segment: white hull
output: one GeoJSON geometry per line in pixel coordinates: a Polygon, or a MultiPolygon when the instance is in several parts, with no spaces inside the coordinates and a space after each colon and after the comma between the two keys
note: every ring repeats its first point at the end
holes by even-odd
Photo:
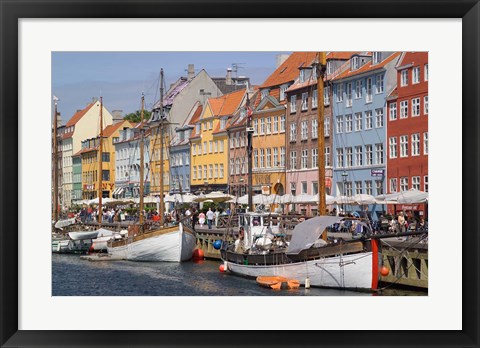
{"type": "Polygon", "coordinates": [[[183,231],[183,225],[179,224],[177,229],[167,233],[148,237],[148,233],[146,238],[136,241],[130,242],[125,241],[125,245],[107,248],[108,252],[112,257],[135,261],[159,261],[180,262],[190,260],[196,245],[196,238],[194,234],[183,231]]]}
{"type": "Polygon", "coordinates": [[[88,231],[74,232],[70,232],[68,233],[71,240],[77,240],[94,239],[98,237],[99,231],[97,230],[95,231],[88,231]]]}
{"type": "Polygon", "coordinates": [[[311,286],[322,287],[359,289],[372,289],[372,252],[363,252],[361,253],[332,257],[302,262],[268,266],[262,265],[245,265],[229,262],[225,262],[228,270],[234,273],[250,277],[265,276],[281,276],[296,279],[303,285],[308,277],[311,286]]]}

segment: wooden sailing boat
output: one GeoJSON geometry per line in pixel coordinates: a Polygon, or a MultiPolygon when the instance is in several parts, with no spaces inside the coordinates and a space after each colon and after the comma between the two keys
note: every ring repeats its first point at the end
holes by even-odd
{"type": "MultiPolygon", "coordinates": [[[[325,216],[326,209],[325,198],[325,161],[324,156],[318,155],[319,169],[319,211],[321,215],[310,219],[297,225],[294,230],[291,241],[287,242],[267,229],[262,235],[255,234],[252,216],[240,216],[239,224],[245,228],[245,235],[235,243],[224,244],[221,250],[221,255],[226,270],[239,275],[261,279],[274,280],[279,277],[283,279],[297,279],[306,287],[312,286],[338,288],[363,289],[377,289],[380,276],[380,271],[382,264],[382,257],[378,239],[393,236],[389,235],[376,236],[372,235],[370,227],[364,223],[364,233],[361,239],[344,242],[327,242],[326,228],[342,219],[335,216],[325,216]],[[257,242],[268,237],[272,240],[269,248],[265,250],[265,244],[257,242]],[[242,247],[237,247],[241,243],[242,247]]],[[[325,52],[319,52],[317,62],[318,124],[318,142],[319,154],[324,154],[324,106],[322,102],[326,61],[325,52]]],[[[252,160],[251,162],[252,150],[251,117],[247,121],[249,166],[249,183],[251,183],[252,160]]],[[[249,205],[252,209],[252,185],[249,185],[249,205]]],[[[278,286],[281,282],[270,282],[262,282],[278,286]]],[[[265,225],[265,217],[261,217],[261,226],[265,225]]],[[[247,99],[247,111],[249,107],[247,99]]]]}
{"type": "Polygon", "coordinates": [[[142,96],[141,122],[139,126],[140,136],[140,186],[139,223],[128,227],[128,236],[120,240],[111,240],[106,248],[112,257],[135,261],[164,261],[179,262],[191,259],[196,245],[196,234],[190,226],[181,221],[176,224],[167,226],[164,221],[163,204],[163,136],[165,129],[166,122],[163,121],[163,68],[161,71],[160,116],[161,120],[157,125],[152,124],[146,125],[143,118],[144,108],[144,96],[142,96]],[[160,185],[160,221],[154,222],[146,222],[144,213],[144,133],[147,128],[154,129],[160,134],[161,154],[160,176],[161,180],[160,185]]]}

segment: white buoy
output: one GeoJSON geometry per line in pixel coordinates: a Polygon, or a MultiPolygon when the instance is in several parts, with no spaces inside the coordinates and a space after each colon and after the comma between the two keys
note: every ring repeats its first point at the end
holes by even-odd
{"type": "Polygon", "coordinates": [[[310,288],[310,279],[307,277],[305,280],[305,287],[306,289],[310,288]]]}

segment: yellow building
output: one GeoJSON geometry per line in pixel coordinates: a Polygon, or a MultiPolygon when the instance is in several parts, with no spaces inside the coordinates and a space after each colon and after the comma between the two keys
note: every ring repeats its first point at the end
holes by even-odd
{"type": "MultiPolygon", "coordinates": [[[[120,131],[126,128],[131,128],[133,125],[128,121],[122,121],[108,126],[103,131],[102,154],[102,198],[112,198],[112,193],[115,189],[115,142],[119,140],[120,131]]],[[[97,198],[98,194],[99,156],[99,137],[82,141],[81,146],[81,150],[73,156],[81,155],[82,171],[82,199],[92,199],[97,198]]]]}
{"type": "Polygon", "coordinates": [[[170,132],[172,128],[165,124],[163,132],[163,142],[161,135],[160,127],[153,127],[150,131],[150,148],[151,154],[150,167],[151,171],[150,175],[150,194],[156,196],[160,195],[161,156],[161,151],[163,148],[163,191],[165,196],[169,191],[170,184],[169,180],[170,176],[169,170],[170,166],[169,157],[169,146],[171,137],[170,132]]]}
{"type": "Polygon", "coordinates": [[[190,166],[191,170],[190,177],[191,192],[204,191],[204,192],[219,191],[223,192],[228,190],[228,163],[229,159],[228,146],[228,137],[227,128],[229,121],[233,115],[246,101],[246,89],[242,89],[216,98],[209,98],[200,117],[195,123],[195,128],[192,132],[190,150],[190,166]]]}

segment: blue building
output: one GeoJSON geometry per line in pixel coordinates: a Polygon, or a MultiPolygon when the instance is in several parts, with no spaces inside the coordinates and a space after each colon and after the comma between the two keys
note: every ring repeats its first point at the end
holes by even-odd
{"type": "MultiPolygon", "coordinates": [[[[115,144],[115,165],[116,169],[115,186],[116,188],[112,194],[113,198],[136,198],[140,196],[140,141],[141,131],[138,127],[133,128],[128,128],[120,131],[120,136],[118,140],[115,144]]],[[[144,194],[147,195],[150,191],[150,179],[151,173],[149,169],[150,163],[150,144],[148,131],[144,131],[144,194]]]]}
{"type": "MultiPolygon", "coordinates": [[[[333,124],[333,179],[334,183],[332,193],[336,196],[342,195],[350,197],[359,194],[366,194],[374,196],[384,193],[386,169],[386,98],[396,86],[396,73],[395,66],[401,53],[397,52],[371,52],[367,53],[353,54],[347,63],[349,65],[333,78],[332,120],[333,124]]],[[[384,206],[372,204],[367,207],[372,219],[377,220],[381,212],[386,210],[384,206]]],[[[366,206],[346,205],[341,208],[351,212],[364,210],[366,206]]]]}

